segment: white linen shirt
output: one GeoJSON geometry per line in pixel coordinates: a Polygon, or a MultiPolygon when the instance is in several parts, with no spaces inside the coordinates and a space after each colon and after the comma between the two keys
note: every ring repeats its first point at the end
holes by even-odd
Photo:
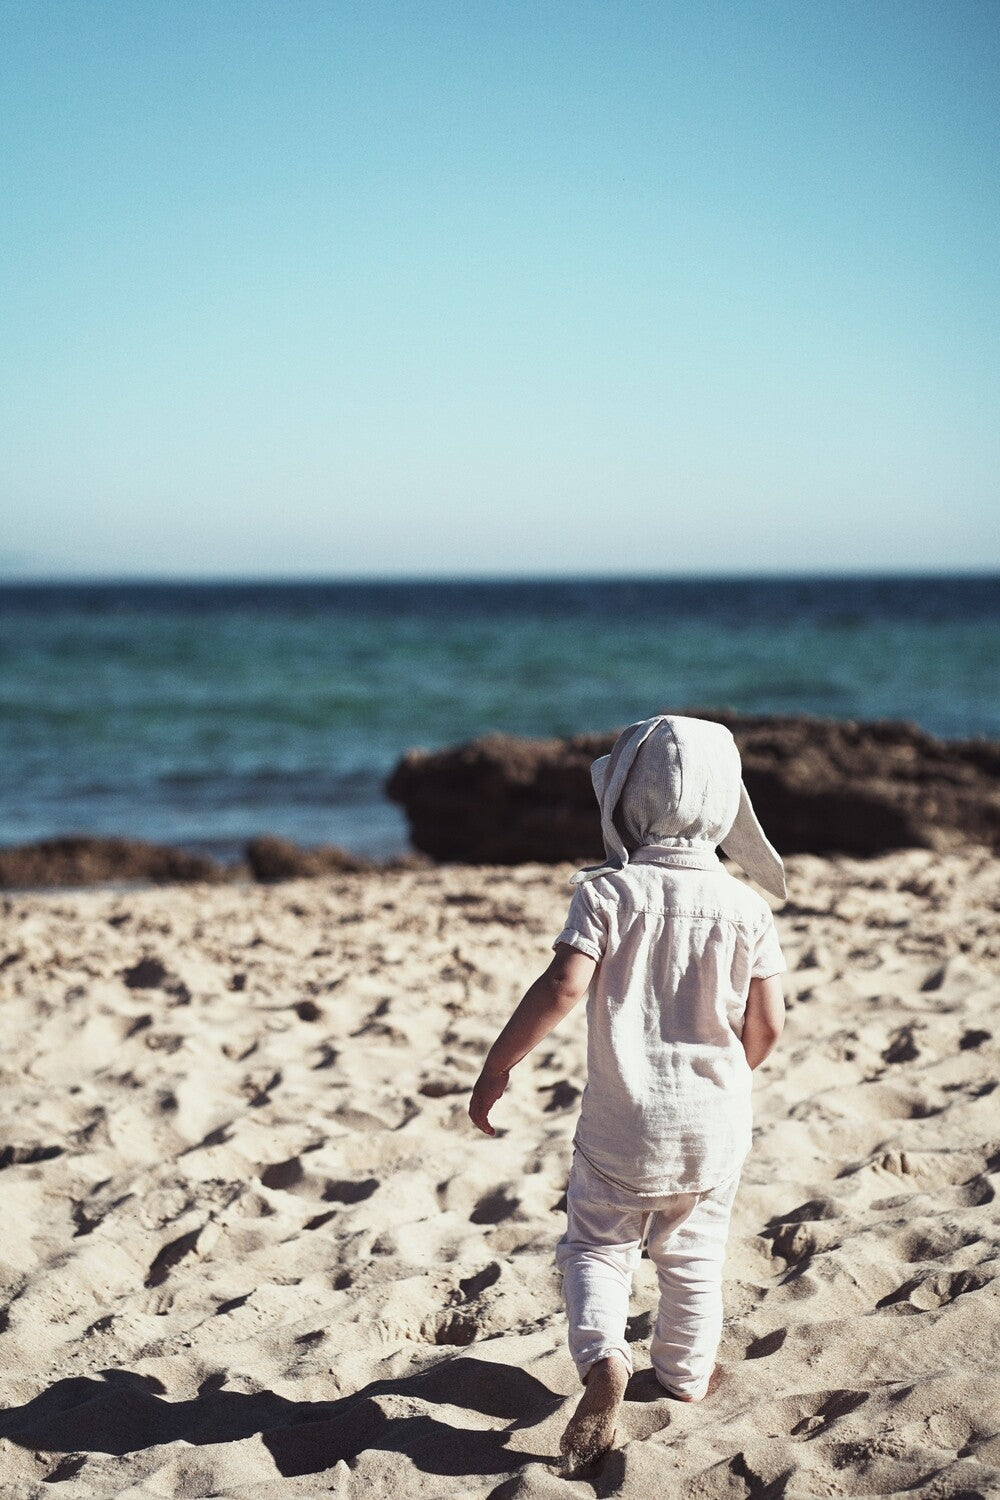
{"type": "Polygon", "coordinates": [[[606,1180],[640,1194],[703,1192],[719,1185],[738,1171],[751,1145],[751,1073],[740,1039],[751,977],[771,976],[786,970],[770,909],[762,896],[727,873],[712,847],[643,846],[622,871],[599,877],[577,889],[558,943],[568,944],[598,961],[588,995],[588,1077],[574,1143],[581,1154],[606,1180]]]}

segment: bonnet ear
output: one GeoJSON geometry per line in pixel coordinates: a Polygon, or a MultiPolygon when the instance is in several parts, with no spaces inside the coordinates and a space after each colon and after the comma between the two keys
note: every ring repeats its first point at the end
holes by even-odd
{"type": "Polygon", "coordinates": [[[608,772],[611,756],[608,754],[593,761],[590,770],[592,784],[599,806],[603,805],[603,797],[607,781],[608,772]]]}
{"type": "Polygon", "coordinates": [[[784,899],[787,893],[782,860],[767,838],[755,813],[744,783],[741,779],[739,808],[731,830],[722,841],[721,847],[757,884],[774,896],[784,899]]]}
{"type": "Polygon", "coordinates": [[[621,871],[629,861],[628,852],[614,823],[614,811],[639,748],[663,720],[663,715],[629,726],[618,738],[610,755],[598,758],[591,766],[591,778],[601,813],[601,823],[606,859],[603,864],[578,871],[570,879],[570,884],[579,885],[603,875],[621,871]]]}

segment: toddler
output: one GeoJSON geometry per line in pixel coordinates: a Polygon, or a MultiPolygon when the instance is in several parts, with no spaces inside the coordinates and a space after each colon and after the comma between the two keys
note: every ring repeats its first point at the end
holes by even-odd
{"type": "Polygon", "coordinates": [[[775,897],[786,895],[782,863],[756,819],[742,780],[739,754],[731,733],[721,724],[683,716],[658,716],[628,727],[592,769],[607,857],[604,864],[575,874],[577,888],[550,967],[532,984],[488,1054],[470,1102],[471,1119],[490,1136],[489,1111],[507,1087],[510,1072],[588,992],[588,1079],[575,1136],[567,1199],[567,1226],[555,1255],[564,1279],[570,1351],[586,1389],[561,1441],[571,1467],[590,1463],[613,1444],[616,1419],[633,1363],[625,1335],[631,1279],[644,1243],[657,1270],[660,1298],[650,1353],[654,1373],[666,1392],[683,1401],[699,1401],[708,1393],[722,1325],[721,1276],[731,1209],[751,1136],[751,1071],[769,1054],[782,1030],[784,1006],[778,975],[785,967],[769,906],[759,894],[726,873],[716,853],[717,845],[775,897]]]}

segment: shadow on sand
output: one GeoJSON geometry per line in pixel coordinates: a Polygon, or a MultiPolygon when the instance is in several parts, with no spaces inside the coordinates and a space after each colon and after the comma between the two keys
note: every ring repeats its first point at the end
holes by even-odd
{"type": "Polygon", "coordinates": [[[102,1453],[123,1454],[174,1441],[198,1444],[232,1443],[260,1433],[281,1475],[288,1477],[320,1472],[343,1460],[351,1464],[365,1448],[404,1454],[423,1472],[445,1476],[502,1474],[533,1460],[548,1461],[550,1454],[509,1453],[506,1446],[508,1432],[544,1421],[563,1401],[532,1375],[512,1366],[462,1356],[410,1377],[374,1382],[351,1396],[325,1402],[294,1402],[268,1391],[245,1394],[220,1389],[223,1377],[210,1377],[193,1400],[168,1401],[158,1379],[123,1370],[100,1370],[100,1379],[82,1376],[60,1380],[22,1406],[0,1410],[0,1435],[28,1449],[69,1454],[102,1453]],[[503,1421],[506,1429],[498,1432],[458,1428],[424,1413],[390,1417],[379,1407],[378,1398],[388,1396],[451,1406],[503,1421]]]}

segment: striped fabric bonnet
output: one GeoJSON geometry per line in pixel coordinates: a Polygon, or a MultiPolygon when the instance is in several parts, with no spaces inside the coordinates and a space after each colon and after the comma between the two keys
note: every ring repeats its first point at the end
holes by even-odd
{"type": "Polygon", "coordinates": [[[590,772],[600,808],[606,863],[576,872],[570,883],[579,884],[624,868],[634,850],[648,845],[697,851],[719,847],[765,890],[782,899],[786,894],[783,863],[761,828],[742,780],[740,755],[730,730],[717,722],[676,715],[661,715],[633,724],[620,734],[610,754],[595,761],[590,772]]]}

